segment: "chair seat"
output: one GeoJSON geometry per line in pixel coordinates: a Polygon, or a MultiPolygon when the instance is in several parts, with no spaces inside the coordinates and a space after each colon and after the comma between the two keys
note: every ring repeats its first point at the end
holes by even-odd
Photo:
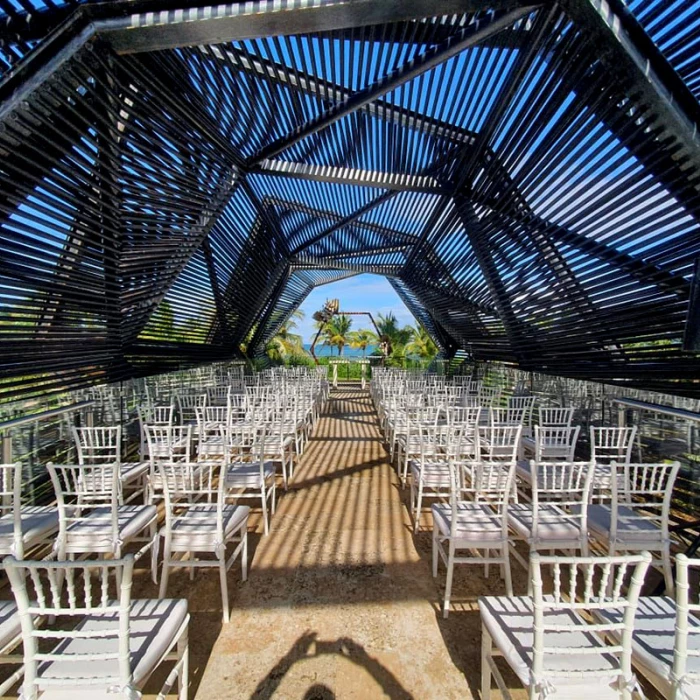
{"type": "Polygon", "coordinates": [[[147,460],[142,462],[138,462],[120,463],[120,479],[123,484],[128,484],[141,478],[148,472],[150,464],[147,460]]]}
{"type": "Polygon", "coordinates": [[[411,474],[416,484],[422,479],[423,484],[432,488],[439,487],[451,488],[451,479],[449,466],[446,462],[432,461],[423,462],[422,466],[420,461],[412,460],[410,463],[411,474]]]}
{"type": "MultiPolygon", "coordinates": [[[[134,686],[142,687],[158,663],[176,641],[178,631],[188,617],[187,600],[163,600],[136,600],[131,602],[130,625],[130,660],[134,686]]],[[[83,660],[78,664],[62,660],[43,663],[39,665],[39,673],[41,677],[67,679],[89,675],[99,675],[118,679],[117,659],[90,662],[83,660]]],[[[116,697],[113,689],[105,685],[51,687],[41,694],[42,700],[75,700],[116,697]]],[[[118,653],[118,640],[116,636],[104,638],[76,639],[62,641],[53,653],[64,655],[95,653],[118,653]]],[[[117,610],[112,614],[102,614],[87,616],[77,625],[80,630],[97,630],[114,627],[114,619],[118,617],[117,610]]]]}
{"type": "Polygon", "coordinates": [[[294,435],[287,434],[282,437],[282,439],[274,440],[266,440],[265,445],[265,451],[266,455],[279,454],[280,450],[284,450],[294,443],[294,435]]]}
{"type": "Polygon", "coordinates": [[[522,481],[528,484],[532,485],[532,477],[530,461],[528,460],[518,460],[516,463],[516,477],[522,481]]]}
{"type": "Polygon", "coordinates": [[[533,532],[534,519],[532,503],[509,503],[508,508],[508,518],[509,524],[517,533],[520,537],[528,541],[553,542],[564,542],[579,541],[582,537],[580,519],[568,514],[556,504],[546,504],[539,506],[537,532],[533,532]]]}
{"type": "Polygon", "coordinates": [[[198,447],[198,455],[204,455],[214,454],[217,455],[223,455],[225,450],[225,444],[223,438],[220,437],[216,438],[208,438],[199,442],[198,447]]]}
{"type": "Polygon", "coordinates": [[[15,642],[19,643],[19,638],[21,634],[21,625],[19,616],[17,613],[17,607],[14,601],[0,601],[0,652],[9,652],[15,646],[15,642]]]}
{"type": "MultiPolygon", "coordinates": [[[[117,543],[113,542],[110,515],[111,509],[107,506],[94,508],[83,516],[82,520],[71,523],[67,530],[67,551],[85,552],[96,551],[113,551],[117,543]]],[[[157,519],[157,508],[153,505],[136,505],[134,506],[119,506],[117,518],[118,528],[118,539],[122,542],[126,542],[139,534],[157,519]]]]}
{"type": "MultiPolygon", "coordinates": [[[[483,547],[485,543],[501,543],[503,539],[502,524],[501,519],[487,504],[471,502],[458,502],[457,507],[457,518],[455,536],[455,540],[458,546],[483,547]]],[[[441,503],[432,505],[431,509],[435,526],[444,537],[450,536],[453,514],[452,507],[448,504],[441,503]]]]}
{"type": "MultiPolygon", "coordinates": [[[[178,551],[214,551],[219,543],[217,528],[217,505],[202,504],[188,508],[186,512],[178,516],[172,527],[171,549],[178,551]]],[[[238,529],[245,525],[250,511],[249,506],[237,505],[225,505],[222,512],[224,540],[238,529]]],[[[166,532],[164,528],[161,533],[164,537],[166,532]]]]}
{"type": "MultiPolygon", "coordinates": [[[[229,487],[248,487],[261,488],[262,484],[260,462],[247,462],[228,466],[226,477],[226,485],[229,487]]],[[[265,462],[263,465],[263,479],[267,480],[275,476],[275,468],[273,462],[265,462]]]]}
{"type": "MultiPolygon", "coordinates": [[[[497,647],[523,684],[528,688],[531,681],[530,671],[533,661],[533,636],[534,618],[531,597],[481,597],[478,602],[482,621],[497,647]]],[[[604,698],[620,698],[619,691],[610,685],[617,681],[617,676],[611,676],[616,667],[613,658],[603,653],[562,654],[546,653],[545,658],[545,680],[553,685],[552,697],[593,697],[597,700],[604,698]],[[564,677],[547,672],[568,672],[570,676],[564,677]]],[[[548,646],[556,646],[556,638],[563,646],[586,648],[597,646],[604,648],[604,644],[591,632],[586,632],[587,623],[571,610],[545,613],[545,624],[581,624],[581,630],[568,630],[560,632],[548,631],[548,646]]]]}
{"type": "MultiPolygon", "coordinates": [[[[675,635],[676,611],[675,601],[669,597],[640,597],[636,614],[632,650],[632,663],[641,669],[644,675],[650,678],[665,697],[672,697],[671,671],[673,664],[673,655],[675,635]]],[[[700,699],[700,682],[693,683],[689,681],[683,685],[684,698],[700,699]]],[[[700,674],[700,657],[691,654],[687,658],[687,673],[692,674],[700,674]]],[[[691,652],[700,652],[700,633],[694,632],[687,636],[688,650],[691,652]]],[[[605,619],[620,622],[623,616],[617,611],[604,611],[598,614],[605,619]]],[[[689,627],[697,629],[700,625],[700,621],[689,615],[689,627]]]]}
{"type": "MultiPolygon", "coordinates": [[[[29,506],[21,508],[21,518],[22,540],[25,548],[46,539],[53,533],[58,530],[59,522],[58,510],[54,507],[29,506]]],[[[12,513],[0,517],[0,555],[13,554],[14,534],[14,524],[12,513]]]]}
{"type": "MultiPolygon", "coordinates": [[[[619,544],[625,543],[636,546],[660,546],[662,542],[662,530],[654,523],[639,517],[637,510],[624,506],[618,506],[618,517],[617,540],[619,544]]],[[[596,538],[608,540],[610,536],[611,516],[611,506],[607,504],[589,504],[588,509],[588,528],[596,538]]]]}

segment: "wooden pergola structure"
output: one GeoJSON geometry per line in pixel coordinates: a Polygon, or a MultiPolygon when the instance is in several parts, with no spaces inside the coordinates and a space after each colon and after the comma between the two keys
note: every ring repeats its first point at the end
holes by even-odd
{"type": "Polygon", "coordinates": [[[700,305],[691,303],[693,267],[700,253],[700,5],[684,0],[568,0],[537,2],[514,0],[263,0],[210,5],[200,0],[118,0],[95,3],[72,0],[0,0],[0,152],[0,399],[118,380],[204,362],[240,357],[240,345],[259,352],[313,287],[365,271],[385,275],[448,358],[461,350],[480,360],[501,360],[532,370],[700,397],[700,364],[695,353],[700,305]]]}

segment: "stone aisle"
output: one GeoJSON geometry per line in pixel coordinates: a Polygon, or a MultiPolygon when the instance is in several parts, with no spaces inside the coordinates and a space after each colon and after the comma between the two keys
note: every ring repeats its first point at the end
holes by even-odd
{"type": "MultiPolygon", "coordinates": [[[[463,671],[464,659],[451,659],[449,632],[437,618],[436,601],[441,592],[429,572],[428,558],[416,551],[407,513],[400,496],[396,474],[382,445],[375,414],[367,392],[352,388],[335,391],[287,493],[281,497],[268,538],[253,537],[254,554],[248,582],[240,585],[238,573],[231,590],[233,611],[230,624],[223,627],[208,616],[213,626],[221,629],[200,678],[195,678],[198,698],[437,698],[464,698],[476,693],[478,680],[478,638],[463,638],[471,668],[468,681],[463,671]]],[[[478,629],[478,614],[472,607],[470,628],[478,629]]],[[[215,580],[206,585],[212,601],[217,593],[215,580]]],[[[190,596],[193,617],[197,616],[197,597],[190,596]]],[[[196,646],[199,629],[193,629],[192,646],[196,646]]]]}

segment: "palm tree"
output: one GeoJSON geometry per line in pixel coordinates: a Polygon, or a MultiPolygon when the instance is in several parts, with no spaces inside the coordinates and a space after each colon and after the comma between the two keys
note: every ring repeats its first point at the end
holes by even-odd
{"type": "Polygon", "coordinates": [[[398,322],[393,312],[390,312],[385,316],[379,312],[376,324],[380,336],[386,336],[390,338],[394,336],[398,330],[398,322]]]}
{"type": "Polygon", "coordinates": [[[377,343],[378,339],[377,335],[372,331],[368,329],[360,329],[349,334],[350,345],[352,348],[361,349],[363,358],[366,356],[366,351],[368,346],[377,343]]]}
{"type": "Polygon", "coordinates": [[[296,356],[304,353],[302,336],[291,332],[297,325],[293,318],[301,319],[304,318],[304,314],[300,309],[296,309],[291,315],[280,327],[275,336],[267,343],[266,352],[269,358],[276,361],[283,361],[288,358],[296,356]]]}
{"type": "Polygon", "coordinates": [[[415,329],[409,325],[399,328],[397,320],[393,312],[389,312],[386,316],[379,314],[377,324],[380,336],[380,341],[389,344],[390,354],[394,354],[395,351],[401,354],[404,347],[408,344],[415,333],[415,329]]]}
{"type": "Polygon", "coordinates": [[[438,348],[429,334],[422,326],[419,326],[413,337],[412,341],[406,345],[406,353],[410,355],[416,356],[422,359],[432,359],[438,354],[438,348]]]}
{"type": "Polygon", "coordinates": [[[339,356],[342,356],[344,347],[348,342],[350,329],[352,324],[352,320],[349,316],[341,314],[329,321],[324,330],[324,343],[332,347],[337,347],[339,352],[339,356]]]}

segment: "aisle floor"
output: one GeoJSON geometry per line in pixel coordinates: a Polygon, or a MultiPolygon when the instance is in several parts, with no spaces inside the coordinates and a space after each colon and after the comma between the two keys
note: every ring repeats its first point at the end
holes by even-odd
{"type": "MultiPolygon", "coordinates": [[[[376,417],[368,393],[359,389],[336,390],[295,475],[289,491],[281,497],[269,537],[256,538],[248,582],[238,585],[232,599],[232,621],[221,628],[198,687],[197,698],[461,698],[478,695],[480,634],[474,594],[487,590],[482,571],[455,577],[459,609],[443,622],[438,610],[445,572],[435,581],[429,570],[430,535],[427,528],[415,539],[394,471],[381,441],[376,417]]],[[[499,591],[501,584],[494,573],[488,585],[490,590],[499,591]]]]}

